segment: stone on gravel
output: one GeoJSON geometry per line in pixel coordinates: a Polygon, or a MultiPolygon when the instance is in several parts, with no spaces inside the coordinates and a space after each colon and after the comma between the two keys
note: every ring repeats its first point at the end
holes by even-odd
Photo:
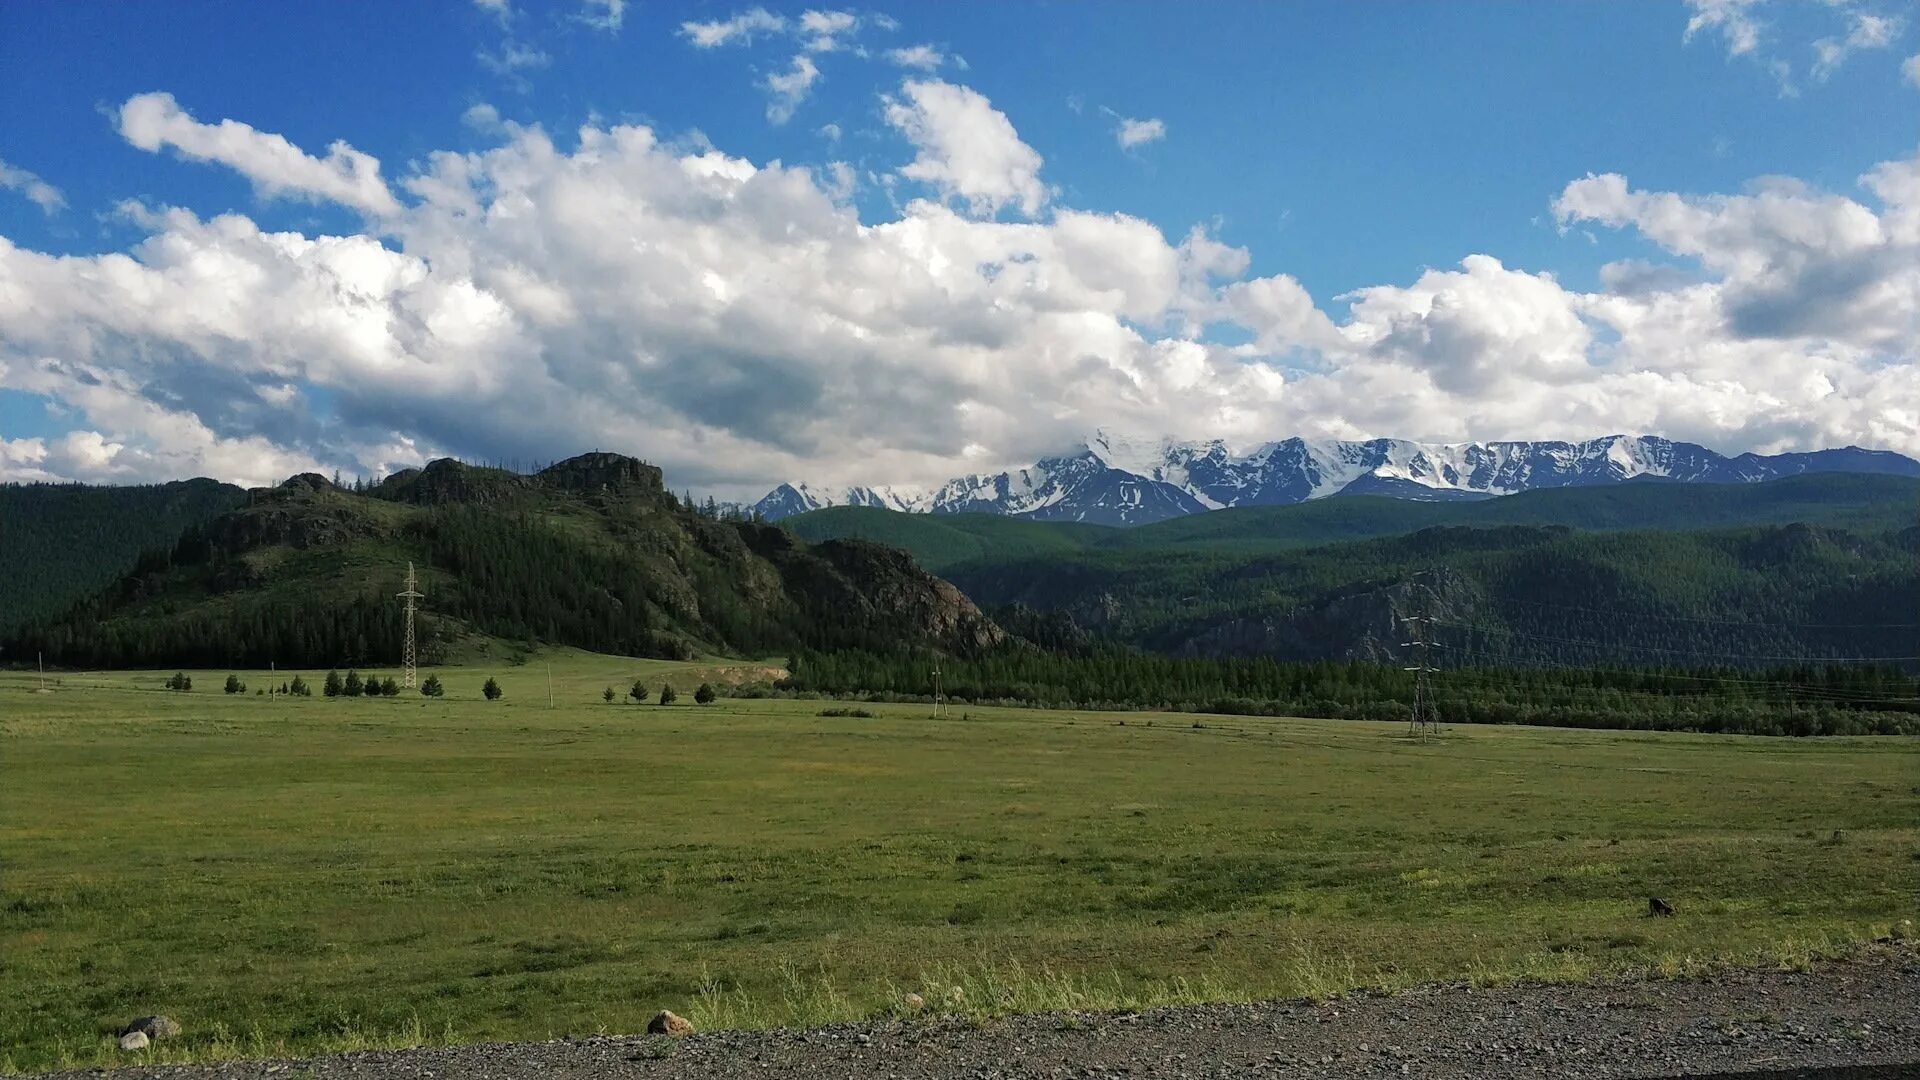
{"type": "Polygon", "coordinates": [[[177,1036],[181,1032],[180,1024],[165,1015],[149,1015],[134,1019],[121,1029],[122,1036],[137,1032],[143,1034],[153,1041],[177,1036]]]}
{"type": "Polygon", "coordinates": [[[147,1049],[151,1043],[148,1035],[141,1031],[129,1031],[119,1036],[119,1046],[124,1051],[135,1051],[147,1049]]]}
{"type": "Polygon", "coordinates": [[[668,1010],[662,1010],[651,1019],[646,1029],[648,1034],[665,1035],[676,1037],[685,1036],[694,1033],[694,1027],[690,1021],[668,1010]]]}

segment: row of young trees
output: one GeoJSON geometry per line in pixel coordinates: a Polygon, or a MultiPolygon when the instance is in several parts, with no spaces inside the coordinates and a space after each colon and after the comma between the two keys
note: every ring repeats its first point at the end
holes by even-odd
{"type": "MultiPolygon", "coordinates": [[[[645,703],[649,697],[649,691],[644,680],[636,680],[628,689],[627,698],[635,703],[645,703]]],[[[702,705],[711,704],[717,697],[717,693],[711,685],[703,682],[694,692],[694,701],[702,705]]],[[[658,705],[670,705],[678,701],[678,693],[671,683],[662,685],[658,698],[658,705]]],[[[610,686],[603,690],[603,700],[608,704],[614,704],[619,697],[614,688],[610,686]]]]}

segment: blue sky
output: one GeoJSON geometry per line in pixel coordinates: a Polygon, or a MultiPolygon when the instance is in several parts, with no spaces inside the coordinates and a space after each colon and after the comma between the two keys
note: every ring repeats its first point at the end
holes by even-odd
{"type": "MultiPolygon", "coordinates": [[[[1912,399],[1872,406],[1888,368],[1912,365],[1910,296],[1872,305],[1890,323],[1867,335],[1741,332],[1756,298],[1787,287],[1809,241],[1759,207],[1720,204],[1792,177],[1805,231],[1843,229],[1830,200],[1849,200],[1880,221],[1879,286],[1900,291],[1901,203],[1860,183],[1875,167],[1915,159],[1920,112],[1920,20],[1910,4],[1776,0],[1559,4],[892,5],[860,8],[597,2],[430,5],[13,4],[0,13],[0,231],[15,252],[76,259],[13,274],[55,291],[61,273],[92,282],[117,254],[159,271],[139,247],[235,214],[269,233],[359,238],[498,296],[514,332],[472,347],[499,354],[475,366],[500,396],[465,396],[446,341],[388,343],[434,372],[427,419],[411,425],[371,400],[405,363],[364,353],[324,364],[276,355],[271,327],[228,323],[187,332],[153,316],[112,318],[140,301],[102,291],[91,308],[45,313],[30,332],[0,331],[0,475],[136,478],[194,467],[253,479],[236,462],[388,468],[414,454],[541,457],[583,437],[665,461],[690,482],[732,492],[801,473],[903,483],[1014,463],[1103,425],[1249,442],[1295,434],[1478,438],[1591,435],[1646,426],[1738,451],[1844,441],[1920,450],[1912,399]],[[937,357],[935,346],[1008,297],[942,292],[954,309],[931,314],[918,300],[849,340],[895,342],[893,354],[835,368],[833,339],[782,344],[760,322],[829,312],[796,288],[719,288],[728,324],[701,309],[548,334],[510,287],[485,280],[495,258],[577,299],[599,254],[536,266],[537,240],[517,236],[512,254],[428,227],[423,196],[402,189],[441,153],[483,154],[537,129],[574,157],[579,126],[644,128],[673,153],[806,168],[841,210],[868,227],[916,221],[915,199],[946,207],[983,238],[996,223],[1055,229],[1069,212],[1150,223],[1165,248],[1102,247],[1131,266],[1195,258],[1190,232],[1239,253],[1230,272],[1088,307],[1078,343],[1041,302],[991,343],[937,357]],[[197,133],[229,119],[320,160],[337,140],[374,160],[407,220],[383,219],[273,172],[265,158],[194,151],[170,136],[134,137],[121,111],[136,96],[160,93],[197,133]],[[1713,287],[1731,338],[1632,342],[1654,318],[1620,313],[1622,280],[1652,281],[1713,287]],[[691,421],[670,433],[599,416],[566,421],[578,395],[636,393],[691,421]],[[711,398],[790,381],[794,399],[864,418],[855,437],[839,416],[729,413],[711,398]],[[1309,296],[1313,315],[1247,315],[1231,285],[1277,279],[1309,296]],[[1327,407],[1403,373],[1428,387],[1393,407],[1329,417],[1327,407]],[[1616,173],[1640,199],[1566,203],[1570,183],[1616,173]],[[1439,292],[1486,315],[1467,329],[1422,324],[1439,292]],[[1690,229],[1657,222],[1659,193],[1722,215],[1690,229]],[[804,62],[817,74],[784,116],[768,83],[804,62]],[[740,18],[760,31],[703,47],[695,29],[740,18]],[[1039,165],[995,142],[1001,130],[962,126],[997,113],[1039,165]],[[1507,295],[1546,274],[1569,301],[1507,295]],[[891,433],[875,410],[941,409],[891,433]],[[949,88],[948,109],[906,93],[909,80],[949,88]],[[1340,299],[1378,289],[1374,325],[1340,299]],[[940,59],[905,67],[888,53],[920,45],[940,59]],[[1135,146],[1117,137],[1127,119],[1159,125],[1135,146]],[[994,186],[1029,179],[1044,189],[1037,203],[994,186]],[[824,38],[801,27],[810,10],[838,28],[824,38]],[[1499,260],[1478,277],[1460,262],[1476,254],[1499,260]],[[1636,402],[1634,376],[1666,380],[1636,402]],[[1711,354],[1706,368],[1652,358],[1711,354]],[[500,411],[539,395],[537,416],[500,411]],[[1041,404],[1005,401],[996,381],[1041,404]]],[[[175,304],[240,303],[247,283],[204,280],[175,304]]],[[[1024,248],[1019,260],[1052,287],[1069,275],[1024,248]]],[[[644,294],[655,268],[610,266],[644,294]]],[[[655,207],[696,195],[633,189],[655,207]]],[[[410,318],[419,304],[395,294],[381,299],[410,318]]],[[[656,244],[701,244],[677,227],[656,244]]],[[[639,224],[626,252],[656,243],[639,224]]]]}

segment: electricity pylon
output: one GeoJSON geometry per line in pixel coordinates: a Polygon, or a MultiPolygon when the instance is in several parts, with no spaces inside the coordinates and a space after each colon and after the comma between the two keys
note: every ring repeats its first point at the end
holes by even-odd
{"type": "Polygon", "coordinates": [[[1404,669],[1415,674],[1415,691],[1408,734],[1421,736],[1423,740],[1438,732],[1438,719],[1430,677],[1438,669],[1433,665],[1431,650],[1438,646],[1431,639],[1432,618],[1427,602],[1430,592],[1424,585],[1416,585],[1421,591],[1416,603],[1416,613],[1405,617],[1411,639],[1403,643],[1403,647],[1412,649],[1413,664],[1404,669]]]}
{"type": "Polygon", "coordinates": [[[417,580],[414,564],[410,562],[404,590],[396,595],[405,601],[404,613],[403,684],[406,688],[415,688],[417,665],[415,623],[416,601],[425,595],[417,591],[417,580]]]}

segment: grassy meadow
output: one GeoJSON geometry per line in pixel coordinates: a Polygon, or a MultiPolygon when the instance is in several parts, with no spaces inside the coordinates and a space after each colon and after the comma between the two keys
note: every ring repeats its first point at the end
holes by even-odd
{"type": "Polygon", "coordinates": [[[965,708],[934,719],[926,706],[866,705],[872,718],[818,716],[831,702],[691,699],[698,681],[732,677],[728,666],[631,660],[561,651],[440,668],[446,699],[296,699],[222,694],[225,671],[194,672],[194,693],[161,690],[167,672],[64,675],[45,693],[31,674],[0,673],[0,1071],[122,1060],[110,1032],[132,1015],[165,1011],[186,1033],[152,1051],[164,1059],[263,1055],[365,1046],[636,1031],[662,1006],[709,1027],[809,1023],[892,1012],[908,990],[970,1014],[1389,989],[1438,980],[1568,979],[1645,970],[1673,974],[1720,963],[1796,964],[1874,936],[1910,933],[1920,832],[1920,741],[1902,738],[1807,740],[1510,728],[1454,728],[1432,744],[1408,741],[1400,724],[965,708]],[[676,684],[676,706],[602,703],[637,678],[676,684]],[[1677,918],[1644,917],[1653,894],[1673,900],[1677,918]],[[478,690],[497,674],[507,697],[488,704],[478,690]]]}

